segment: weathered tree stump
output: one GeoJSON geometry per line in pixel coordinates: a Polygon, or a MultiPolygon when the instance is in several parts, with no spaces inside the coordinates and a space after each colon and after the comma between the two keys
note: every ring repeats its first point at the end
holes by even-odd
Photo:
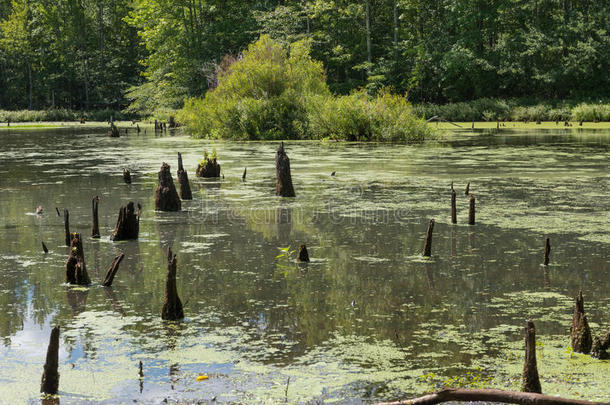
{"type": "Polygon", "coordinates": [[[112,241],[131,240],[138,239],[139,231],[139,222],[141,210],[141,205],[138,203],[138,210],[136,214],[134,203],[130,201],[126,206],[121,206],[119,210],[118,220],[113,233],[110,238],[112,241]]]}
{"type": "Polygon", "coordinates": [[[113,280],[117,272],[118,272],[119,266],[124,257],[124,254],[121,254],[115,257],[115,258],[108,269],[106,273],[106,275],[102,285],[105,287],[111,287],[112,285],[113,280]]]}
{"type": "Polygon", "coordinates": [[[91,237],[94,238],[100,238],[99,225],[98,213],[99,197],[97,196],[92,199],[92,224],[91,237]]]}
{"type": "Polygon", "coordinates": [[[158,175],[158,184],[155,193],[155,209],[162,211],[181,211],[181,201],[176,190],[171,174],[169,165],[165,161],[162,165],[158,175]]]}
{"type": "Polygon", "coordinates": [[[453,224],[457,224],[457,220],[456,203],[456,193],[454,189],[453,190],[453,185],[452,183],[451,194],[451,223],[453,224]]]}
{"type": "Polygon", "coordinates": [[[285,151],[283,141],[276,153],[276,157],[275,161],[276,165],[276,195],[284,197],[295,197],[295,192],[292,183],[290,168],[290,161],[285,151]]]}
{"type": "Polygon", "coordinates": [[[545,266],[548,266],[550,258],[551,245],[550,244],[550,238],[547,237],[545,243],[544,263],[545,266]]]}
{"type": "Polygon", "coordinates": [[[113,137],[120,137],[120,132],[117,126],[113,123],[111,123],[110,129],[108,132],[108,136],[113,137]]]}
{"type": "Polygon", "coordinates": [[[465,189],[465,195],[468,196],[470,192],[470,183],[469,181],[465,189]]]}
{"type": "Polygon", "coordinates": [[[584,309],[584,302],[582,292],[580,290],[575,300],[575,304],[572,322],[570,330],[571,342],[572,349],[576,352],[587,354],[590,353],[592,345],[592,336],[584,309]]]}
{"type": "Polygon", "coordinates": [[[468,224],[471,225],[475,225],[475,199],[474,195],[470,195],[469,206],[469,217],[468,224]]]}
{"type": "Polygon", "coordinates": [[[591,351],[591,356],[595,358],[603,360],[605,359],[609,359],[610,355],[607,351],[610,347],[610,330],[607,330],[605,335],[601,338],[597,337],[594,338],[591,351]]]}
{"type": "Polygon", "coordinates": [[[41,241],[43,251],[46,255],[49,252],[47,247],[43,241],[41,241]]]}
{"type": "Polygon", "coordinates": [[[221,166],[217,162],[216,158],[212,158],[199,164],[195,174],[199,177],[208,178],[216,178],[220,177],[221,166]]]}
{"type": "Polygon", "coordinates": [[[65,242],[66,246],[70,246],[71,240],[71,236],[69,228],[69,213],[68,209],[64,209],[63,211],[64,215],[64,219],[65,237],[65,242]]]}
{"type": "Polygon", "coordinates": [[[177,263],[176,256],[172,254],[171,247],[168,251],[168,269],[166,279],[166,283],[164,299],[161,314],[162,320],[179,320],[184,318],[183,307],[177,292],[176,281],[176,273],[177,263]]]}
{"type": "Polygon", "coordinates": [[[130,172],[128,169],[123,169],[123,179],[126,184],[131,184],[132,180],[130,172]]]}
{"type": "Polygon", "coordinates": [[[89,285],[91,282],[87,272],[85,262],[81,236],[79,233],[73,233],[70,246],[70,253],[66,265],[66,279],[68,284],[89,285]]]}
{"type": "Polygon", "coordinates": [[[424,248],[422,255],[426,257],[430,257],[431,255],[432,243],[432,238],[435,221],[432,218],[429,222],[429,225],[427,231],[424,248]]]}
{"type": "Polygon", "coordinates": [[[43,368],[43,373],[41,383],[41,393],[52,395],[56,395],[58,391],[59,381],[58,363],[59,345],[59,334],[60,330],[59,326],[56,326],[52,329],[46,357],[46,361],[43,368]]]}
{"type": "Polygon", "coordinates": [[[192,194],[188,178],[187,172],[184,170],[181,153],[178,151],[178,166],[177,177],[179,185],[180,191],[180,198],[183,200],[192,200],[192,194]]]}
{"type": "Polygon", "coordinates": [[[299,247],[297,257],[297,261],[300,262],[306,262],[304,263],[310,262],[308,251],[305,244],[301,244],[299,247]]]}
{"type": "Polygon", "coordinates": [[[536,350],[535,327],[533,321],[529,320],[526,322],[525,333],[525,359],[522,377],[522,381],[521,392],[542,393],[537,367],[536,358],[536,350]]]}

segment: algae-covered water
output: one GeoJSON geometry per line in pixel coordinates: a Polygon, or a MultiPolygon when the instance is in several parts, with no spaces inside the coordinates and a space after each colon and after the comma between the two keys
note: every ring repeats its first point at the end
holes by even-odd
{"type": "Polygon", "coordinates": [[[523,357],[523,325],[529,317],[537,324],[538,364],[544,393],[610,402],[610,363],[570,352],[568,336],[574,297],[582,288],[585,306],[594,336],[610,326],[610,131],[483,133],[455,132],[432,144],[398,145],[287,142],[297,198],[275,198],[274,143],[213,143],[177,136],[128,135],[115,140],[88,129],[0,132],[0,404],[40,403],[40,381],[51,327],[60,325],[60,404],[171,403],[365,403],[414,396],[445,386],[518,389],[523,357]],[[177,152],[182,152],[195,198],[178,213],[154,212],[153,194],[159,167],[164,160],[176,170],[177,152]],[[93,284],[86,288],[64,285],[67,252],[62,221],[54,207],[70,209],[71,230],[83,233],[85,258],[93,284]],[[166,250],[171,245],[178,258],[178,291],[185,305],[186,320],[177,324],[160,320],[166,270],[166,250]],[[143,208],[139,241],[113,243],[109,240],[121,203],[140,202],[143,208]],[[198,180],[193,173],[204,149],[216,148],[224,179],[198,180]],[[305,242],[313,262],[303,266],[280,254],[282,248],[296,249],[305,242]],[[111,289],[99,285],[110,263],[121,252],[126,254],[111,289]],[[91,199],[99,195],[101,240],[90,239],[91,199]],[[429,219],[436,219],[431,260],[420,257],[425,233],[429,219]],[[463,190],[468,182],[477,202],[477,225],[466,226],[468,202],[463,190]],[[458,191],[458,226],[449,224],[450,182],[458,191]],[[551,237],[551,265],[541,267],[545,237],[551,237]],[[133,184],[123,184],[122,167],[132,170],[133,184]],[[144,378],[138,378],[138,362],[142,361],[144,378]],[[38,205],[45,207],[42,215],[33,214],[38,205]],[[51,250],[43,255],[41,241],[51,250]],[[247,166],[247,181],[240,179],[247,166]]]}

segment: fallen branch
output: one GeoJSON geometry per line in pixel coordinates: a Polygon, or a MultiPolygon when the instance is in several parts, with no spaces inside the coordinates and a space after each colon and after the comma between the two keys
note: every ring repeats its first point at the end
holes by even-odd
{"type": "Polygon", "coordinates": [[[499,390],[495,389],[444,389],[435,393],[412,399],[393,402],[379,403],[375,405],[430,405],[454,401],[468,401],[493,402],[517,404],[528,405],[559,405],[563,404],[574,405],[595,405],[604,403],[583,400],[569,399],[534,393],[529,393],[499,390]]]}

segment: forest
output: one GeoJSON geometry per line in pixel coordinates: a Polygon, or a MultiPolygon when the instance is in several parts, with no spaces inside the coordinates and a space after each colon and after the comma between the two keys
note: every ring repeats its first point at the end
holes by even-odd
{"type": "Polygon", "coordinates": [[[34,109],[111,110],[149,116],[182,108],[187,98],[202,97],[218,84],[217,72],[227,60],[238,59],[244,50],[264,34],[285,46],[303,40],[308,41],[312,58],[322,63],[329,89],[334,95],[345,95],[362,88],[372,95],[387,87],[398,94],[406,94],[412,103],[441,103],[468,101],[482,98],[597,101],[610,93],[608,20],[610,9],[609,1],[579,0],[271,0],[251,2],[232,0],[0,0],[0,110],[34,109]]]}

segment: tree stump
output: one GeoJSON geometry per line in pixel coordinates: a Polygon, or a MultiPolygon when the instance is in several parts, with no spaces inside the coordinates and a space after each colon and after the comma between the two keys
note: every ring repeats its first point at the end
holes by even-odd
{"type": "Polygon", "coordinates": [[[46,357],[46,361],[43,368],[43,372],[41,384],[41,393],[52,395],[57,395],[59,383],[58,363],[59,341],[59,334],[60,330],[59,326],[56,326],[52,329],[46,357]]]}
{"type": "Polygon", "coordinates": [[[166,279],[166,283],[164,299],[161,314],[162,320],[179,320],[184,318],[183,307],[177,292],[176,281],[176,273],[177,263],[176,256],[172,254],[171,247],[168,251],[168,269],[166,279]]]}
{"type": "MultiPolygon", "coordinates": [[[[180,198],[183,200],[192,200],[192,193],[191,191],[187,173],[183,167],[182,157],[180,152],[178,152],[178,168],[177,177],[179,185],[180,191],[180,198]]],[[[171,123],[170,126],[171,128],[171,123]]]]}
{"type": "Polygon", "coordinates": [[[93,198],[92,203],[92,224],[91,237],[94,238],[100,238],[99,225],[98,215],[98,211],[99,197],[97,196],[93,198]]]}
{"type": "Polygon", "coordinates": [[[283,197],[295,197],[295,192],[292,183],[289,158],[285,152],[283,141],[276,153],[276,157],[275,161],[276,165],[276,195],[283,197]]]}
{"type": "Polygon", "coordinates": [[[64,209],[63,211],[64,215],[64,219],[65,237],[65,242],[66,246],[70,246],[71,240],[71,236],[69,228],[69,213],[68,209],[64,209]]]}
{"type": "Polygon", "coordinates": [[[170,166],[166,163],[164,161],[158,174],[158,184],[155,193],[155,209],[162,211],[181,211],[181,201],[176,190],[171,174],[170,166]]]}
{"type": "Polygon", "coordinates": [[[529,320],[526,322],[525,333],[525,359],[522,377],[522,381],[521,392],[542,393],[537,367],[536,358],[536,350],[535,327],[533,321],[529,320]]]}
{"type": "Polygon", "coordinates": [[[426,257],[430,257],[431,255],[432,243],[432,238],[435,221],[432,218],[429,222],[429,224],[426,236],[424,248],[422,255],[426,257]]]}
{"type": "Polygon", "coordinates": [[[66,279],[68,284],[89,285],[91,282],[87,272],[85,262],[81,236],[79,233],[73,233],[70,245],[70,253],[66,265],[66,279]]]}
{"type": "Polygon", "coordinates": [[[132,180],[130,172],[128,169],[123,169],[123,179],[126,184],[131,184],[132,180]]]}
{"type": "Polygon", "coordinates": [[[610,355],[607,351],[610,347],[610,330],[608,330],[603,338],[595,337],[594,339],[591,351],[591,356],[595,358],[603,360],[605,359],[609,359],[610,355]]]}
{"type": "Polygon", "coordinates": [[[469,217],[468,224],[471,225],[475,225],[475,197],[472,195],[470,195],[469,206],[469,217]]]}
{"type": "Polygon", "coordinates": [[[134,203],[130,201],[126,206],[121,206],[119,210],[118,220],[113,233],[110,238],[112,241],[131,240],[138,239],[139,231],[139,222],[141,210],[141,206],[139,203],[137,214],[135,211],[134,203]]]}
{"type": "Polygon", "coordinates": [[[457,224],[457,220],[456,203],[456,194],[452,184],[451,193],[451,223],[453,224],[457,224]]]}
{"type": "Polygon", "coordinates": [[[105,287],[111,287],[112,285],[113,280],[115,276],[118,271],[120,263],[124,257],[124,254],[121,254],[115,257],[115,258],[108,269],[104,280],[102,285],[105,287]]]}
{"type": "Polygon", "coordinates": [[[548,266],[550,258],[551,245],[550,244],[550,238],[546,238],[545,244],[544,263],[545,266],[548,266]]]}
{"type": "Polygon", "coordinates": [[[584,309],[584,302],[582,292],[580,290],[575,300],[575,305],[572,322],[570,330],[571,342],[572,349],[576,352],[587,354],[590,353],[592,345],[592,336],[584,309]]]}
{"type": "Polygon", "coordinates": [[[111,123],[110,129],[108,132],[108,136],[113,137],[120,137],[120,132],[117,126],[113,123],[111,123]]]}
{"type": "Polygon", "coordinates": [[[297,261],[300,262],[306,262],[304,263],[310,262],[308,251],[305,244],[301,244],[299,247],[297,257],[297,261]]]}
{"type": "Polygon", "coordinates": [[[221,166],[217,162],[216,158],[213,158],[199,164],[195,174],[199,177],[208,178],[216,178],[220,177],[221,166]]]}

